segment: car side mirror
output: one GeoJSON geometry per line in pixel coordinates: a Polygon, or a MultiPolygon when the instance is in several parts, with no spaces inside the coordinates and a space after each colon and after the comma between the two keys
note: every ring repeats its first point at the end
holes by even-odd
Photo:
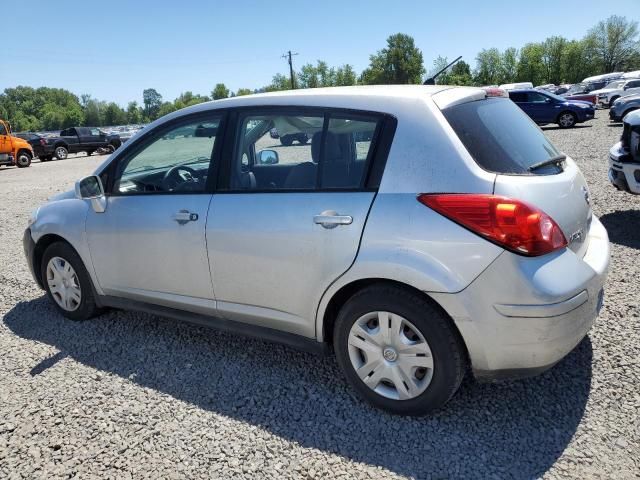
{"type": "Polygon", "coordinates": [[[86,199],[90,200],[93,210],[97,213],[103,213],[106,208],[106,198],[100,177],[96,175],[90,175],[76,182],[75,187],[75,194],[78,199],[86,199]]]}
{"type": "Polygon", "coordinates": [[[273,150],[261,150],[257,155],[257,160],[259,165],[273,165],[279,163],[279,156],[277,152],[273,150]]]}

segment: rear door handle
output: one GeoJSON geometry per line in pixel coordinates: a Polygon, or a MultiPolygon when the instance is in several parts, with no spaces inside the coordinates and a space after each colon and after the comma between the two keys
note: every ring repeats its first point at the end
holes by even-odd
{"type": "Polygon", "coordinates": [[[182,225],[183,225],[191,221],[197,221],[199,217],[197,213],[193,213],[186,210],[181,210],[173,216],[173,220],[177,222],[182,225]]]}
{"type": "Polygon", "coordinates": [[[347,225],[352,224],[353,220],[352,216],[346,215],[338,215],[336,211],[331,210],[329,211],[325,211],[318,215],[314,215],[314,223],[321,225],[325,228],[330,229],[334,228],[340,225],[347,225]]]}

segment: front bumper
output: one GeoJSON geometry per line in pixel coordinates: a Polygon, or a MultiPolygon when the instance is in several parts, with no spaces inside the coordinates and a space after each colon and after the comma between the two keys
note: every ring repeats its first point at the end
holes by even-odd
{"type": "Polygon", "coordinates": [[[540,257],[528,258],[508,252],[503,253],[470,285],[463,291],[453,294],[433,293],[432,297],[451,315],[467,346],[474,374],[480,380],[531,376],[549,368],[566,356],[585,336],[595,321],[604,298],[603,289],[609,264],[609,244],[607,232],[598,219],[594,216],[587,240],[589,245],[582,257],[568,249],[540,257]]]}
{"type": "Polygon", "coordinates": [[[635,161],[631,156],[628,151],[622,148],[620,142],[611,148],[609,156],[609,165],[608,178],[611,184],[619,190],[634,194],[640,194],[640,163],[635,161]]]}
{"type": "Polygon", "coordinates": [[[609,117],[610,121],[615,122],[620,122],[623,120],[622,119],[620,115],[617,111],[615,107],[612,107],[609,111],[609,117]]]}
{"type": "Polygon", "coordinates": [[[43,286],[39,277],[36,273],[34,266],[35,258],[35,249],[36,245],[32,237],[30,228],[27,228],[23,235],[23,247],[28,266],[33,278],[40,287],[43,288],[43,286]]]}

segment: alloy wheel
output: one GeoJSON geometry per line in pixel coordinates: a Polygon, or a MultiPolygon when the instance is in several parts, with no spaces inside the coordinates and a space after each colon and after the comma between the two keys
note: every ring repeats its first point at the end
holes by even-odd
{"type": "Polygon", "coordinates": [[[47,282],[51,295],[58,305],[63,309],[70,312],[75,311],[79,306],[82,299],[82,294],[77,275],[70,263],[61,257],[52,257],[47,264],[46,272],[47,282]]]}
{"type": "Polygon", "coordinates": [[[350,330],[348,338],[348,348],[350,361],[356,373],[365,385],[380,395],[393,400],[407,400],[417,397],[425,391],[433,379],[434,365],[433,356],[428,343],[418,328],[402,316],[389,312],[378,311],[368,313],[356,320],[350,330]]]}
{"type": "Polygon", "coordinates": [[[58,147],[56,150],[56,155],[58,159],[65,159],[67,156],[67,150],[62,147],[58,147]]]}
{"type": "Polygon", "coordinates": [[[575,122],[574,119],[573,115],[568,113],[564,113],[566,114],[561,115],[559,121],[560,125],[564,127],[569,127],[573,126],[575,122]]]}

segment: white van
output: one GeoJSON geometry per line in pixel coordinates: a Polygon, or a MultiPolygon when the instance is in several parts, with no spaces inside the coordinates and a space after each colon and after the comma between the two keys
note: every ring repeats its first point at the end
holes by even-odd
{"type": "Polygon", "coordinates": [[[521,82],[517,83],[512,83],[500,85],[499,88],[500,88],[507,91],[512,90],[533,88],[533,83],[531,82],[521,82]]]}

